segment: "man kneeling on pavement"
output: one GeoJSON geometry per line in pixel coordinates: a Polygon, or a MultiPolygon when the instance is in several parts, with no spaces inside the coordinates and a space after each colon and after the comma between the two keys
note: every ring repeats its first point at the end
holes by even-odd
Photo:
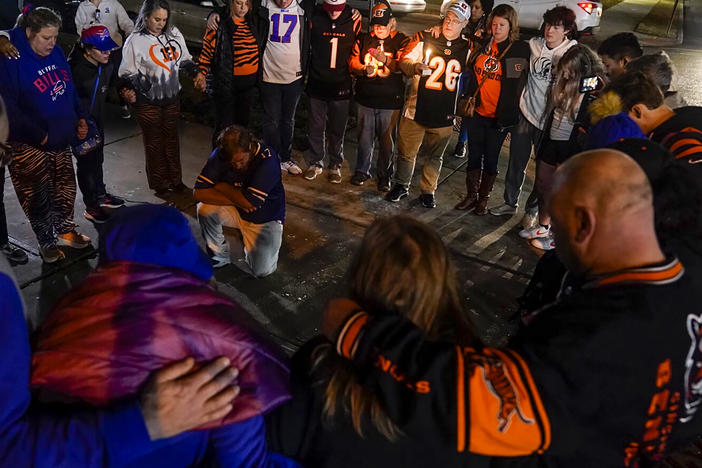
{"type": "Polygon", "coordinates": [[[194,188],[194,197],[198,200],[197,212],[203,235],[214,266],[218,268],[231,263],[230,251],[223,232],[223,226],[239,229],[244,240],[243,259],[237,259],[236,265],[256,277],[266,276],[276,271],[279,251],[281,245],[285,212],[285,196],[279,167],[280,163],[278,155],[243,127],[231,126],[224,130],[218,138],[216,147],[196,181],[194,188]]]}

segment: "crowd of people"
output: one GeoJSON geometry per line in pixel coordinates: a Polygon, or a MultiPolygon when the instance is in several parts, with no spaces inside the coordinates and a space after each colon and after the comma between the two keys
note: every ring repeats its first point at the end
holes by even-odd
{"type": "Polygon", "coordinates": [[[4,208],[0,202],[0,437],[0,459],[13,466],[197,466],[203,464],[230,467],[363,466],[655,466],[702,435],[702,318],[700,303],[702,215],[702,108],[688,106],[676,90],[673,66],[665,53],[644,55],[635,35],[623,32],[605,40],[596,52],[577,41],[574,12],[561,5],[545,12],[539,36],[521,41],[518,14],[510,5],[481,0],[451,2],[435,25],[410,37],[399,31],[390,3],[381,0],[370,9],[369,32],[361,32],[361,15],[342,0],[236,0],[210,14],[200,57],[194,58],[172,20],[168,0],[145,0],[134,26],[114,0],[84,0],[75,19],[81,39],[67,59],[56,43],[62,19],[49,8],[27,6],[0,44],[0,177],[7,165],[16,194],[38,240],[44,263],[64,259],[62,247],[87,248],[92,242],[73,223],[77,177],[89,220],[102,224],[98,268],[60,300],[42,324],[26,324],[21,296],[9,264],[27,262],[26,254],[8,243],[4,208]],[[485,346],[461,300],[450,255],[436,231],[408,215],[378,219],[367,229],[347,272],[348,294],[327,304],[319,336],[305,343],[289,361],[237,304],[212,286],[213,269],[233,262],[255,278],[276,272],[285,221],[284,172],[313,180],[327,170],[329,183],[342,183],[345,126],[354,107],[359,143],[352,183],[361,186],[373,177],[389,202],[407,197],[418,156],[423,155],[420,204],[433,209],[444,155],[455,128],[460,135],[452,156],[467,159],[466,194],[454,209],[498,216],[516,216],[527,165],[535,154],[536,178],[519,234],[545,252],[519,302],[516,333],[502,349],[485,346]],[[181,68],[199,90],[212,94],[217,112],[211,152],[193,188],[205,251],[200,247],[187,219],[174,207],[146,204],[129,205],[106,190],[103,169],[105,100],[111,86],[117,87],[123,117],[134,113],[142,129],[148,184],[158,195],[184,191],[177,129],[181,68]],[[308,98],[308,141],[304,171],[291,157],[295,112],[303,90],[308,98]],[[506,136],[511,136],[503,203],[487,208],[506,136]],[[249,127],[253,88],[258,87],[265,118],[260,139],[249,127]],[[233,261],[224,226],[241,231],[243,257],[233,261]]]}

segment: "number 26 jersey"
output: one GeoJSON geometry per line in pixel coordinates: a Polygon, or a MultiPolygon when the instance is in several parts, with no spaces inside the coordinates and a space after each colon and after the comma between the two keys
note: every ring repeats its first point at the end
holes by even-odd
{"type": "Polygon", "coordinates": [[[430,70],[428,74],[415,76],[403,115],[426,127],[437,128],[449,126],[453,124],[460,77],[464,72],[470,51],[470,41],[462,36],[453,40],[448,40],[442,35],[438,38],[434,38],[429,31],[421,31],[416,34],[408,47],[409,53],[404,57],[416,62],[421,61],[427,64],[430,70]]]}

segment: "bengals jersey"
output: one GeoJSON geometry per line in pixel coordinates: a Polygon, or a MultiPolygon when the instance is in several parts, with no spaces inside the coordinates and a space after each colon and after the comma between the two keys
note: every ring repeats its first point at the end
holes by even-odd
{"type": "Polygon", "coordinates": [[[470,41],[462,36],[453,40],[448,40],[442,35],[438,38],[434,38],[429,31],[420,31],[413,38],[405,51],[409,51],[403,60],[407,71],[412,64],[420,61],[426,63],[430,69],[430,73],[413,77],[412,88],[403,115],[426,127],[433,128],[445,127],[453,124],[460,77],[465,70],[468,57],[470,53],[470,41]]]}
{"type": "Polygon", "coordinates": [[[360,20],[353,21],[352,10],[348,5],[336,20],[332,20],[321,6],[316,8],[311,21],[311,55],[309,77],[307,88],[308,95],[319,99],[332,100],[350,99],[352,92],[352,82],[348,68],[348,64],[356,37],[360,30],[360,20]]]}
{"type": "Polygon", "coordinates": [[[353,48],[350,66],[351,70],[360,73],[357,78],[355,88],[355,100],[360,104],[366,107],[378,109],[401,109],[403,104],[404,90],[404,81],[401,72],[397,66],[397,62],[401,57],[402,52],[410,42],[410,38],[401,32],[392,31],[388,37],[382,40],[378,39],[373,32],[369,34],[363,34],[356,40],[353,48]],[[386,56],[392,59],[388,64],[384,65],[371,56],[370,49],[382,49],[386,56]],[[374,72],[370,75],[366,74],[365,69],[367,64],[374,65],[374,72]]]}

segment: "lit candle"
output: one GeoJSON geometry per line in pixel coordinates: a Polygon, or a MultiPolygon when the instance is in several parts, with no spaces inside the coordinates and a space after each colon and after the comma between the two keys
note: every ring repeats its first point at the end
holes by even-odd
{"type": "Polygon", "coordinates": [[[431,53],[431,49],[427,48],[426,51],[425,55],[425,59],[424,63],[427,65],[429,65],[429,60],[431,53]]]}

